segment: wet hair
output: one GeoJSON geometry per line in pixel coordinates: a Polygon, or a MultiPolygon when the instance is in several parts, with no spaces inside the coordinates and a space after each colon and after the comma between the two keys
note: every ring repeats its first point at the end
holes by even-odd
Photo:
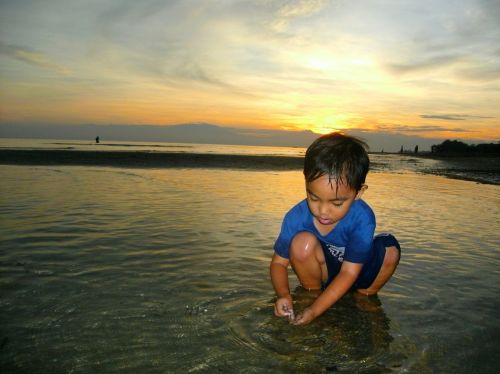
{"type": "Polygon", "coordinates": [[[340,133],[336,132],[324,135],[315,140],[308,148],[305,155],[304,166],[304,175],[307,182],[311,182],[324,175],[328,175],[331,183],[335,182],[337,184],[344,183],[351,188],[359,191],[364,183],[369,167],[369,160],[367,152],[368,147],[365,142],[357,138],[340,133]]]}

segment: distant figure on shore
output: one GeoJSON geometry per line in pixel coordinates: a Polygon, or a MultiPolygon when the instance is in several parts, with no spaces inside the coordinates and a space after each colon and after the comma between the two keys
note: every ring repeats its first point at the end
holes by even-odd
{"type": "Polygon", "coordinates": [[[98,135],[95,139],[96,144],[99,144],[100,140],[99,136],[98,135]]]}
{"type": "Polygon", "coordinates": [[[280,233],[275,243],[270,267],[271,281],[276,294],[274,312],[277,317],[286,317],[293,325],[305,325],[316,319],[352,289],[363,297],[376,294],[392,276],[398,264],[400,256],[400,244],[391,234],[380,234],[374,237],[375,225],[375,217],[371,208],[361,198],[366,189],[365,178],[369,168],[369,159],[365,143],[355,138],[337,133],[331,133],[320,137],[313,142],[306,151],[303,169],[307,198],[297,204],[285,215],[280,233]],[[313,303],[296,315],[289,285],[288,269],[291,265],[302,287],[316,297],[313,303]]]}
{"type": "Polygon", "coordinates": [[[400,153],[403,153],[404,151],[403,146],[401,146],[400,153]]]}
{"type": "Polygon", "coordinates": [[[416,145],[414,151],[415,154],[419,153],[418,152],[418,147],[419,149],[418,145],[416,145]]]}

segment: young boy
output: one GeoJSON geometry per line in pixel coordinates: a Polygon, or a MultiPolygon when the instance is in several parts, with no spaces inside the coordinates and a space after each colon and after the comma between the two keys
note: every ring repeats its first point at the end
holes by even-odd
{"type": "Polygon", "coordinates": [[[400,245],[391,234],[382,234],[373,238],[375,227],[375,217],[371,209],[361,198],[367,187],[365,180],[369,166],[369,159],[366,151],[367,145],[358,139],[338,133],[332,133],[320,137],[310,145],[306,152],[304,164],[305,183],[307,198],[292,208],[285,216],[279,236],[274,245],[274,253],[270,267],[272,283],[277,296],[275,304],[275,314],[280,317],[288,317],[293,324],[298,325],[308,324],[323,313],[352,288],[364,295],[375,295],[390,278],[398,265],[400,257],[400,245]],[[295,317],[289,286],[287,269],[290,264],[301,284],[306,290],[318,290],[319,295],[312,304],[295,317]]]}

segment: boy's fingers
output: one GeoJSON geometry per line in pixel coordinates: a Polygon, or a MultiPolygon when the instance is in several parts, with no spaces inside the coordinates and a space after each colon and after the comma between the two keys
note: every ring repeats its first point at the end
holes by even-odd
{"type": "Polygon", "coordinates": [[[274,312],[275,316],[280,317],[286,317],[292,321],[295,317],[293,307],[289,302],[285,301],[280,301],[278,300],[274,305],[274,312]]]}
{"type": "Polygon", "coordinates": [[[282,316],[281,313],[276,305],[274,307],[274,312],[276,316],[280,317],[282,316]]]}
{"type": "Polygon", "coordinates": [[[283,307],[283,314],[290,320],[294,320],[295,318],[294,312],[293,310],[293,306],[291,309],[286,303],[283,307]]]}
{"type": "Polygon", "coordinates": [[[284,317],[286,314],[283,306],[277,305],[275,303],[274,308],[274,312],[276,316],[280,317],[284,317]]]}

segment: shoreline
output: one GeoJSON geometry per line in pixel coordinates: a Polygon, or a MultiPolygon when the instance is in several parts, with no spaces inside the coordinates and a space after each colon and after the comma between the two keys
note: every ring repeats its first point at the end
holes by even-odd
{"type": "Polygon", "coordinates": [[[428,152],[428,153],[413,153],[402,154],[402,156],[413,157],[418,159],[431,160],[436,162],[435,166],[421,171],[428,174],[439,175],[454,179],[458,179],[496,185],[500,185],[500,157],[493,155],[467,155],[453,154],[441,155],[428,152]]]}
{"type": "MultiPolygon", "coordinates": [[[[0,164],[13,165],[51,166],[55,165],[80,166],[99,166],[133,168],[211,168],[245,170],[257,170],[282,171],[301,170],[303,166],[303,157],[279,155],[235,155],[208,153],[170,152],[128,151],[107,151],[32,149],[0,149],[0,164]]],[[[430,153],[426,154],[402,153],[371,153],[378,155],[386,155],[392,157],[400,156],[401,160],[428,160],[435,161],[430,165],[417,162],[412,163],[411,170],[418,173],[437,175],[455,179],[465,180],[494,185],[500,185],[500,157],[440,157],[430,153]]],[[[386,164],[377,160],[371,163],[371,171],[384,171],[386,164]]]]}
{"type": "Polygon", "coordinates": [[[239,155],[208,154],[202,153],[160,152],[130,151],[92,151],[70,150],[33,150],[1,149],[0,154],[0,164],[23,165],[61,165],[126,167],[139,168],[143,167],[162,168],[226,168],[252,170],[294,170],[303,168],[303,158],[290,156],[239,155]]]}

